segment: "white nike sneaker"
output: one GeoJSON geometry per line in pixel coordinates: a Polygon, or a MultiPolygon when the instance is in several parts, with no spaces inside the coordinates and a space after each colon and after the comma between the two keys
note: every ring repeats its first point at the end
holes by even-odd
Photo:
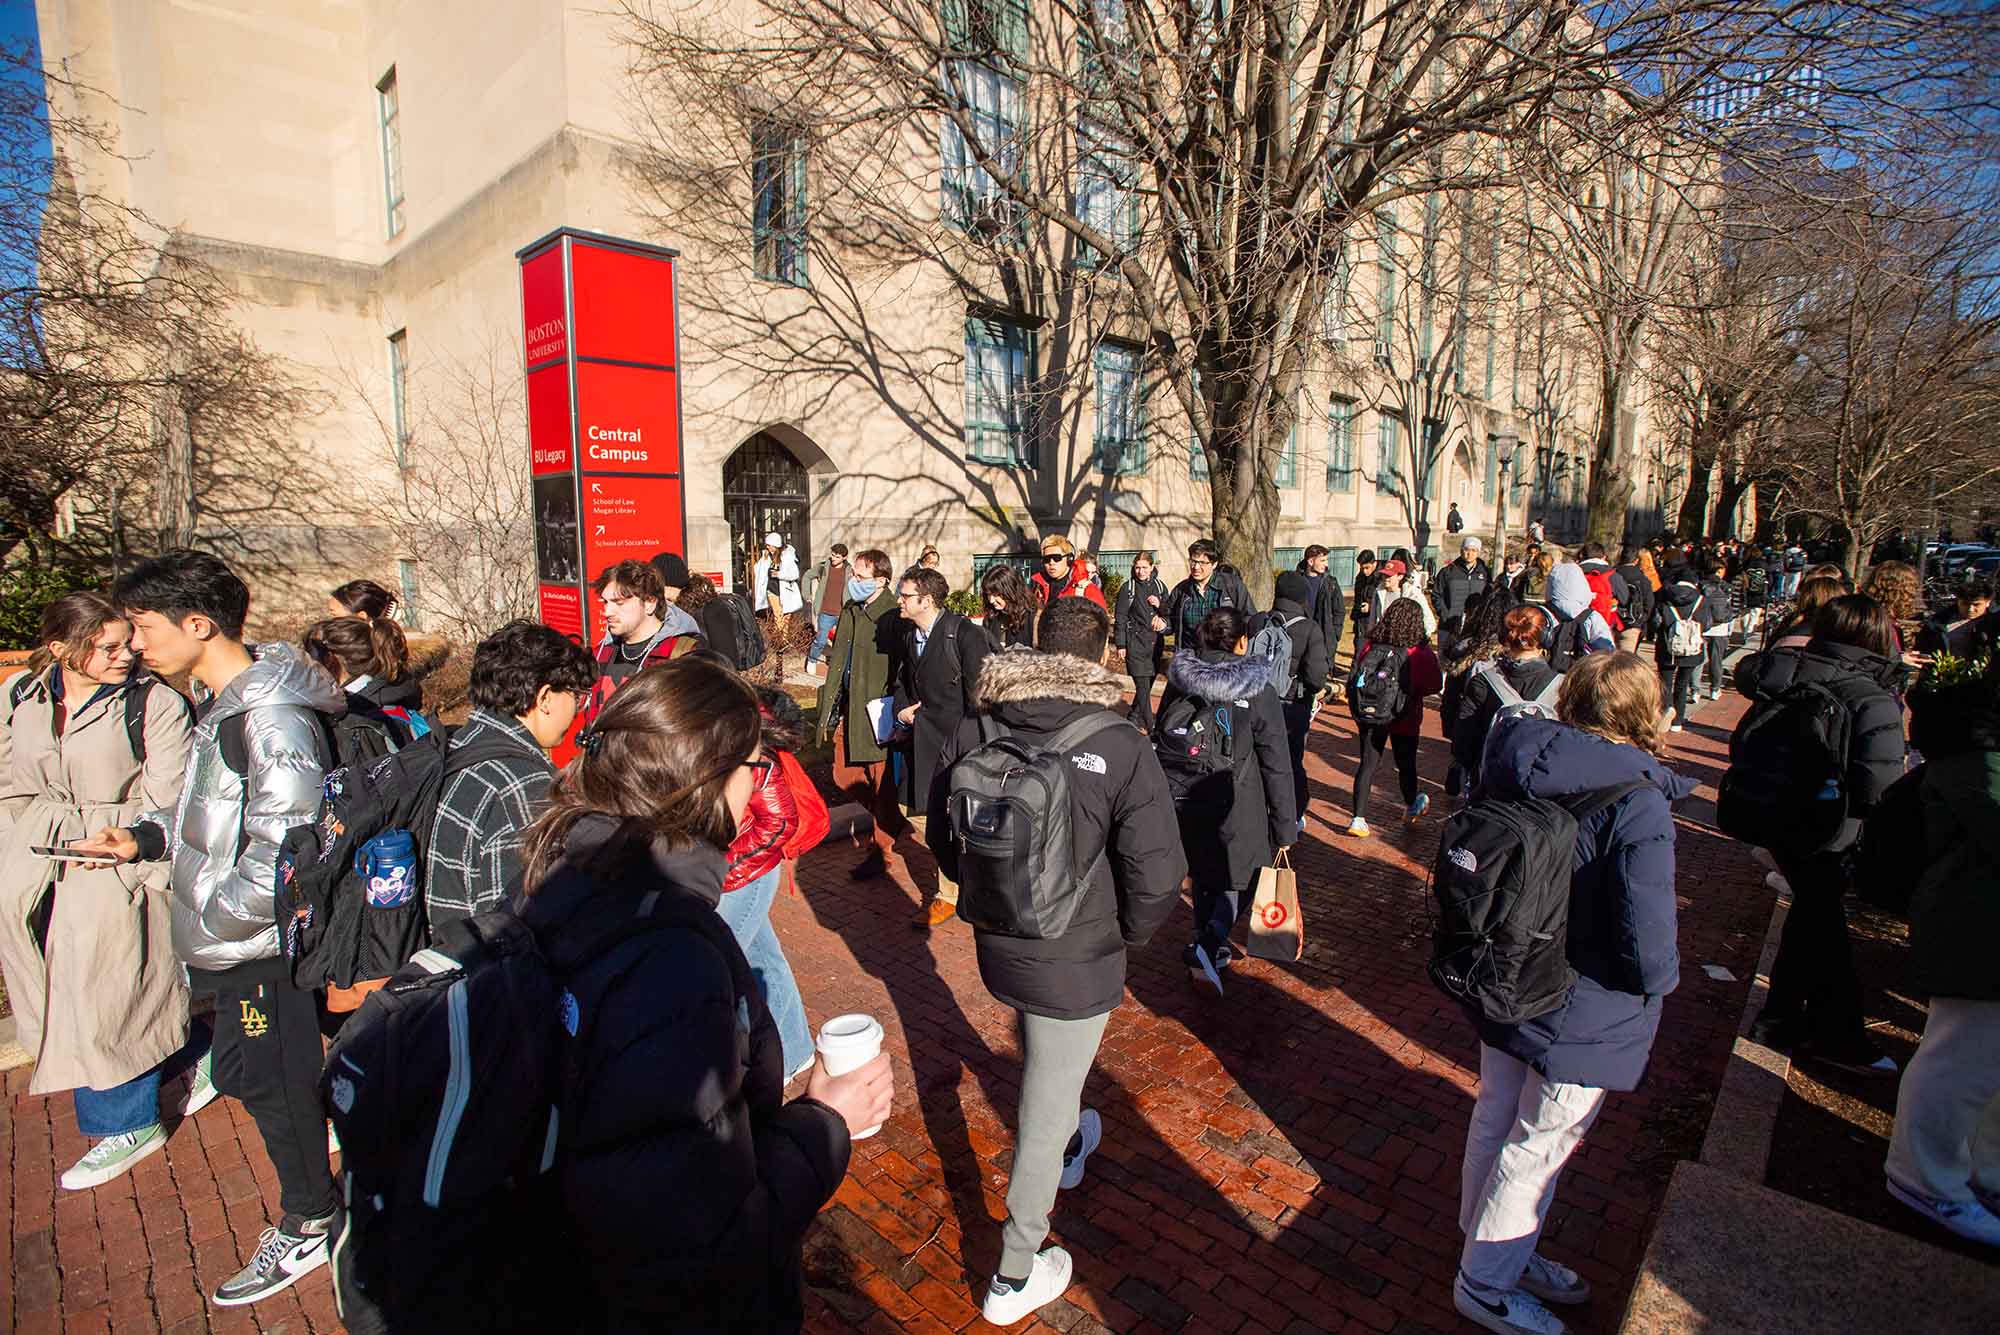
{"type": "Polygon", "coordinates": [[[1461,1274],[1455,1279],[1453,1287],[1454,1304],[1461,1315],[1498,1335],[1564,1335],[1566,1325],[1534,1297],[1519,1289],[1504,1295],[1497,1301],[1485,1299],[1471,1291],[1461,1274]]]}
{"type": "Polygon", "coordinates": [[[1030,1274],[1022,1287],[1017,1289],[997,1275],[993,1278],[982,1307],[982,1315],[987,1322],[999,1327],[1014,1324],[1062,1295],[1070,1283],[1073,1270],[1072,1258],[1061,1246],[1051,1246],[1042,1250],[1034,1259],[1030,1274]]]}
{"type": "Polygon", "coordinates": [[[1075,1189],[1084,1179],[1087,1158],[1101,1143],[1101,1117],[1095,1109],[1083,1108],[1080,1114],[1077,1133],[1081,1138],[1080,1148],[1075,1154],[1065,1157],[1058,1188],[1065,1190],[1075,1189]]]}
{"type": "Polygon", "coordinates": [[[1579,1305],[1587,1302],[1591,1294],[1591,1286],[1575,1270],[1533,1253],[1518,1284],[1521,1289],[1545,1302],[1563,1305],[1579,1305]]]}

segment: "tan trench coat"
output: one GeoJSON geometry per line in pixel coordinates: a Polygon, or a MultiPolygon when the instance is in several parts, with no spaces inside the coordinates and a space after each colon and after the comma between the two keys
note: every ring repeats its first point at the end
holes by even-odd
{"type": "Polygon", "coordinates": [[[109,826],[126,825],[143,810],[174,808],[182,781],[191,729],[186,705],[163,682],[152,685],[146,701],[144,773],[130,752],[122,691],[71,715],[59,740],[54,733],[54,708],[45,673],[32,680],[18,706],[10,706],[16,674],[0,684],[0,958],[22,1045],[37,1061],[29,1092],[41,1095],[81,1086],[106,1090],[142,1073],[183,1046],[188,1022],[187,978],[170,945],[168,864],[91,869],[48,861],[29,852],[30,846],[61,844],[109,826]],[[53,890],[54,904],[44,947],[38,947],[28,920],[45,892],[53,890]]]}

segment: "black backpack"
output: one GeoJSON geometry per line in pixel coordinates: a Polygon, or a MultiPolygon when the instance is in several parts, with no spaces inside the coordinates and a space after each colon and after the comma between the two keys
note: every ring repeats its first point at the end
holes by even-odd
{"type": "Polygon", "coordinates": [[[1351,679],[1348,697],[1351,713],[1358,723],[1373,726],[1389,725],[1399,718],[1409,703],[1407,680],[1408,649],[1385,645],[1371,645],[1358,662],[1351,679]]]}
{"type": "Polygon", "coordinates": [[[564,1123],[573,1120],[579,1057],[597,1016],[579,1006],[563,981],[658,928],[681,927],[708,937],[729,965],[738,998],[758,996],[756,980],[714,909],[687,897],[650,892],[632,899],[633,914],[582,938],[545,940],[505,908],[450,922],[347,1022],[329,1051],[320,1085],[341,1143],[342,1209],[337,1213],[330,1254],[338,1311],[352,1335],[384,1331],[542,1331],[589,1328],[566,1276],[578,1272],[583,1258],[566,1253],[556,1176],[564,1123]]]}
{"type": "Polygon", "coordinates": [[[1552,605],[1547,609],[1551,614],[1554,624],[1545,647],[1547,660],[1557,672],[1565,674],[1580,659],[1588,656],[1591,651],[1585,637],[1585,614],[1565,619],[1556,613],[1552,605]]]}
{"type": "Polygon", "coordinates": [[[1801,855],[1845,848],[1857,834],[1850,822],[1846,780],[1852,721],[1847,707],[1825,684],[1797,681],[1775,695],[1754,704],[1731,735],[1729,768],[1720,782],[1716,809],[1718,828],[1730,836],[1777,853],[1801,855]]]}
{"type": "Polygon", "coordinates": [[[1233,791],[1235,718],[1231,702],[1211,702],[1192,695],[1177,695],[1161,712],[1153,738],[1155,751],[1166,777],[1172,798],[1178,808],[1194,798],[1225,798],[1233,791]],[[1218,785],[1216,776],[1225,776],[1218,785]]]}
{"type": "Polygon", "coordinates": [[[1652,781],[1638,778],[1606,789],[1554,799],[1482,797],[1446,821],[1432,875],[1438,913],[1429,976],[1439,989],[1476,1016],[1501,1024],[1518,1024],[1561,1006],[1576,976],[1567,959],[1567,918],[1580,824],[1652,781]]]}
{"type": "MultiPolygon", "coordinates": [[[[168,691],[179,701],[186,717],[192,724],[194,717],[193,709],[186,697],[165,682],[145,671],[135,671],[125,687],[123,703],[123,723],[133,758],[143,767],[147,754],[145,730],[150,694],[155,688],[168,691]]],[[[16,710],[43,674],[25,671],[15,681],[9,692],[9,712],[16,710]]]]}
{"type": "Polygon", "coordinates": [[[734,644],[709,646],[719,652],[728,655],[739,671],[746,671],[762,663],[767,653],[767,646],[753,611],[741,596],[731,592],[720,592],[716,597],[726,605],[730,615],[734,634],[734,644]]]}
{"type": "Polygon", "coordinates": [[[1024,740],[988,714],[978,715],[981,744],[956,761],[951,769],[948,811],[959,852],[960,916],[976,929],[1018,938],[1045,940],[1060,937],[1068,928],[1104,855],[1103,849],[1080,873],[1076,867],[1069,776],[1072,762],[1068,753],[1092,736],[1127,723],[1120,715],[1093,709],[1038,743],[1024,740]]]}
{"type": "Polygon", "coordinates": [[[438,804],[449,777],[483,760],[513,754],[515,749],[497,735],[451,751],[449,737],[440,729],[369,763],[336,766],[324,777],[321,808],[314,823],[292,827],[282,841],[276,865],[275,904],[282,953],[295,986],[305,989],[344,987],[393,974],[424,945],[428,932],[423,883],[438,804]]]}

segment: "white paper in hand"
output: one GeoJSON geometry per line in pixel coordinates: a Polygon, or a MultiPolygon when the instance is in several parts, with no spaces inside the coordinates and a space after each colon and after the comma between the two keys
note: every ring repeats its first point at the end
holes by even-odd
{"type": "Polygon", "coordinates": [[[884,745],[888,743],[895,729],[896,723],[893,696],[883,696],[867,702],[866,709],[877,745],[884,745]]]}

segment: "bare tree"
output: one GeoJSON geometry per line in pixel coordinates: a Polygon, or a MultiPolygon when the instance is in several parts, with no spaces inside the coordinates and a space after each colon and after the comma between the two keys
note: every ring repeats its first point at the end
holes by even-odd
{"type": "Polygon", "coordinates": [[[1991,486],[2000,473],[2000,455],[1991,445],[2000,424],[2000,228],[1984,215],[1933,216],[1899,203],[1891,210],[1873,207],[1884,199],[1855,172],[1850,207],[1792,235],[1804,285],[1797,298],[1809,328],[1796,344],[1797,404],[1784,418],[1779,459],[1795,510],[1837,523],[1848,535],[1848,571],[1857,575],[1868,551],[1893,528],[1913,523],[1934,506],[1991,486]]]}
{"type": "Polygon", "coordinates": [[[1376,212],[1419,190],[1478,191],[1509,184],[1482,148],[1504,137],[1518,155],[1572,151],[1577,134],[1543,132],[1550,123],[1589,113],[1592,133],[1614,143],[1659,133],[1697,92],[1734,83],[1754,53],[1757,74],[1798,67],[1827,36],[1802,33],[1783,8],[1742,0],[1507,6],[1476,0],[1358,6],[1319,0],[1172,0],[1139,6],[1118,0],[945,0],[758,0],[742,5],[625,2],[645,143],[637,174],[664,226],[723,255],[750,256],[796,296],[723,280],[704,299],[706,353],[739,364],[801,411],[878,400],[953,468],[1000,528],[1030,514],[1112,503],[1101,470],[1050,457],[1105,339],[1143,351],[1149,383],[1178,400],[1209,471],[1209,519],[1226,552],[1261,587],[1280,504],[1273,477],[1292,428],[1335,249],[1376,212]],[[995,361],[1036,354],[1030,389],[991,400],[992,365],[947,338],[908,348],[875,322],[884,302],[950,329],[961,319],[1002,318],[1019,342],[1000,341],[995,361]],[[792,179],[812,182],[812,208],[792,210],[792,179]],[[956,381],[989,417],[967,425],[956,381]]]}
{"type": "Polygon", "coordinates": [[[341,376],[350,399],[369,413],[379,433],[378,458],[389,479],[374,502],[400,557],[414,562],[419,576],[415,612],[422,626],[463,643],[474,642],[510,619],[535,615],[534,538],[527,480],[519,463],[526,429],[521,347],[510,326],[496,322],[470,352],[420,360],[409,367],[409,391],[401,420],[377,407],[391,397],[355,368],[344,368],[341,376]]]}
{"type": "MultiPolygon", "coordinates": [[[[240,555],[282,564],[299,554],[299,534],[314,530],[317,488],[294,467],[296,426],[325,402],[300,371],[258,350],[227,318],[235,294],[186,241],[90,187],[78,161],[116,159],[110,133],[76,107],[93,93],[51,71],[46,106],[23,79],[0,80],[0,244],[20,276],[0,290],[0,431],[8,441],[9,466],[0,477],[0,557],[17,550],[44,563],[61,554],[106,555],[114,567],[131,550],[201,539],[240,555]]],[[[23,70],[30,58],[22,51],[4,51],[0,64],[23,70]]]]}

